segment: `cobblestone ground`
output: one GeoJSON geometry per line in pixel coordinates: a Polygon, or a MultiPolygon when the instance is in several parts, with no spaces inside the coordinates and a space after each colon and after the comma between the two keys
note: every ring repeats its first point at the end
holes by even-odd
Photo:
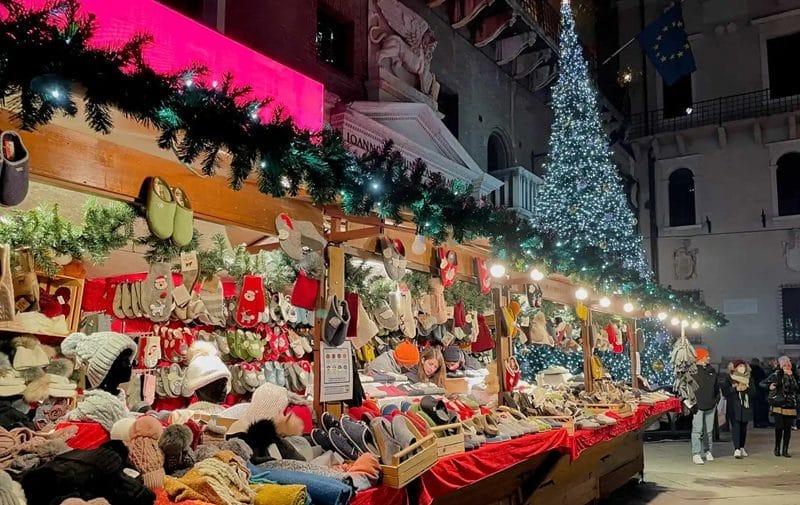
{"type": "Polygon", "coordinates": [[[722,434],[723,440],[715,444],[714,451],[715,460],[702,466],[694,465],[691,460],[689,441],[646,443],[645,448],[645,477],[643,483],[633,483],[617,491],[603,505],[680,505],[684,504],[735,505],[800,505],[800,431],[794,431],[790,453],[795,453],[793,458],[776,458],[773,453],[773,431],[769,429],[751,429],[748,438],[747,449],[750,457],[739,460],[734,459],[732,445],[726,440],[727,434],[722,434]]]}

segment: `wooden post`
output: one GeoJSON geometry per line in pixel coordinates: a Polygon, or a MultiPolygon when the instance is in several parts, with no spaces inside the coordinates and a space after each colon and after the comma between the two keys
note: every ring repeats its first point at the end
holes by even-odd
{"type": "Polygon", "coordinates": [[[638,347],[637,328],[637,319],[632,319],[632,331],[631,333],[632,337],[630,343],[631,367],[632,386],[635,391],[638,390],[638,382],[639,370],[637,366],[637,355],[639,351],[638,347]]]}
{"type": "Polygon", "coordinates": [[[582,343],[584,362],[584,379],[585,391],[588,393],[592,393],[594,384],[593,380],[591,362],[593,348],[590,336],[590,327],[592,323],[592,310],[587,307],[587,318],[582,329],[582,343]]]}

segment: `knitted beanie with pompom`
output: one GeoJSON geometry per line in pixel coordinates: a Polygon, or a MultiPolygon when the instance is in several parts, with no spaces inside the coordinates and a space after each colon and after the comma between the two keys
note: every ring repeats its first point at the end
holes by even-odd
{"type": "Polygon", "coordinates": [[[129,431],[129,440],[127,444],[129,451],[129,459],[136,469],[141,472],[145,486],[151,490],[155,490],[164,486],[165,473],[164,468],[164,456],[157,443],[164,430],[162,424],[153,417],[145,415],[139,418],[134,422],[129,431]]]}

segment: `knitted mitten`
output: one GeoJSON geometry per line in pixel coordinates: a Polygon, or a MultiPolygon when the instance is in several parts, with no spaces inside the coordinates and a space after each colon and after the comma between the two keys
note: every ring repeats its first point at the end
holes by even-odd
{"type": "Polygon", "coordinates": [[[156,418],[148,416],[142,416],[135,421],[130,430],[129,435],[130,439],[127,444],[129,449],[129,460],[142,474],[143,480],[146,487],[152,490],[163,487],[165,475],[164,466],[164,456],[157,442],[165,429],[156,418]]]}

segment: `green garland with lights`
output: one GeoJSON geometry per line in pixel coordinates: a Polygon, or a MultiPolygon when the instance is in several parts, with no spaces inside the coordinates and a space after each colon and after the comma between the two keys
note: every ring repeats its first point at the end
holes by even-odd
{"type": "MultiPolygon", "coordinates": [[[[158,146],[175,151],[183,163],[200,162],[204,174],[216,173],[222,152],[230,153],[230,186],[237,190],[253,174],[262,193],[276,197],[297,196],[302,190],[315,205],[339,203],[348,215],[373,214],[400,222],[403,211],[410,211],[419,232],[439,243],[449,239],[461,242],[481,237],[488,238],[496,258],[521,271],[535,266],[560,273],[609,293],[618,291],[646,308],[663,308],[717,327],[727,322],[720,312],[642,278],[640,268],[616,248],[590,242],[565,242],[550,227],[541,227],[507,209],[497,208],[474,196],[472,186],[461,181],[447,181],[441,174],[430,172],[421,160],[407,170],[399,152],[388,142],[380,149],[358,158],[347,150],[340,135],[328,127],[317,133],[300,128],[279,110],[267,121],[262,121],[260,111],[269,101],[251,98],[249,88],[235,86],[230,74],[215,86],[206,84],[204,68],[199,66],[163,76],[146,64],[141,52],[152,39],[144,34],[107,49],[89,46],[96,28],[93,16],[79,16],[79,0],[56,0],[43,7],[27,8],[18,0],[4,0],[3,31],[0,35],[0,90],[17,122],[25,131],[50,123],[58,113],[75,116],[78,111],[72,89],[81,89],[87,123],[100,134],[112,131],[111,108],[159,131],[158,146]]],[[[170,252],[152,249],[154,256],[170,252]]]]}

